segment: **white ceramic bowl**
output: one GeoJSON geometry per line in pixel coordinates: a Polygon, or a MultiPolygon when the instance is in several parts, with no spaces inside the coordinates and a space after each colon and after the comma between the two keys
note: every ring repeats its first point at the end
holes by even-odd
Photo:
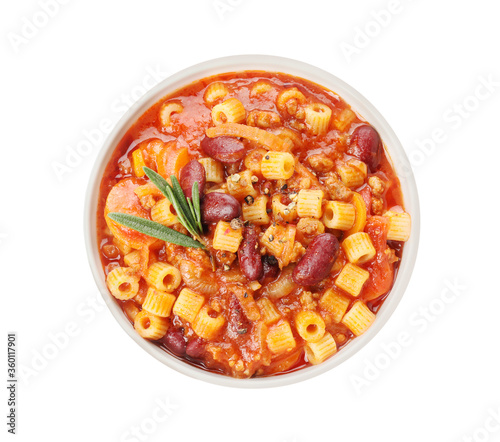
{"type": "Polygon", "coordinates": [[[97,157],[90,179],[85,202],[84,226],[86,246],[91,269],[97,285],[111,312],[121,326],[138,345],[167,366],[191,377],[224,386],[248,388],[274,387],[290,384],[311,378],[334,368],[356,353],[374,337],[388,320],[398,304],[409,282],[415,262],[419,239],[419,228],[420,222],[418,197],[415,180],[405,152],[395,134],[381,114],[359,93],[350,86],[335,76],[314,66],[291,59],[272,56],[256,55],[243,55],[215,59],[190,67],[164,80],[135,103],[121,119],[107,139],[97,157]],[[355,339],[322,364],[305,368],[283,375],[251,379],[237,379],[205,371],[175,358],[157,346],[139,336],[107,289],[96,240],[96,215],[100,182],[107,164],[115,148],[123,136],[131,126],[141,115],[161,98],[192,82],[220,73],[245,71],[246,70],[260,70],[286,73],[312,81],[340,95],[353,109],[378,130],[386,146],[387,152],[400,179],[406,209],[412,216],[412,230],[410,239],[406,244],[396,280],[391,292],[377,314],[376,321],[366,333],[355,339]]]}

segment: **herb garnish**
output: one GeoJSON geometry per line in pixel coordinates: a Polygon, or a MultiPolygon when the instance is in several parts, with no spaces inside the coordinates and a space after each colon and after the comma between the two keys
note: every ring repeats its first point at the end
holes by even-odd
{"type": "Polygon", "coordinates": [[[201,215],[199,185],[197,181],[193,183],[192,192],[192,198],[186,198],[182,189],[177,179],[173,174],[170,178],[173,185],[170,185],[160,174],[147,167],[142,168],[151,181],[163,194],[170,202],[176,211],[178,220],[191,234],[195,240],[188,236],[168,227],[156,222],[132,215],[114,212],[107,214],[109,218],[116,222],[146,235],[175,244],[186,247],[206,248],[201,237],[203,230],[201,219],[201,215]]]}

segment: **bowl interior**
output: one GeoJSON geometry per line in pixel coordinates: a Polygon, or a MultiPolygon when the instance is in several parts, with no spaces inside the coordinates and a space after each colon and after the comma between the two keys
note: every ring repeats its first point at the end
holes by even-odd
{"type": "Polygon", "coordinates": [[[388,320],[398,304],[409,282],[415,262],[419,239],[420,221],[418,196],[414,177],[405,152],[397,137],[384,118],[365,98],[349,85],[333,75],[314,66],[294,60],[280,57],[259,55],[244,55],[214,59],[188,68],[164,80],[135,103],[119,121],[99,152],[92,171],[86,195],[84,220],[85,240],[88,257],[93,276],[100,291],[112,314],[133,340],[150,354],[169,367],[194,378],[221,385],[241,388],[274,387],[298,382],[323,373],[342,363],[369,342],[388,320]],[[318,84],[340,95],[351,108],[378,130],[385,144],[387,154],[400,180],[406,211],[412,216],[412,232],[409,240],[405,245],[400,267],[391,292],[381,307],[374,323],[362,336],[356,338],[328,360],[319,365],[303,368],[291,373],[263,378],[247,379],[236,379],[202,370],[177,359],[137,334],[117,303],[113,299],[107,288],[97,246],[96,215],[100,182],[114,149],[128,129],[141,115],[161,98],[188,84],[206,77],[226,72],[238,72],[248,70],[280,72],[303,78],[318,84]]]}

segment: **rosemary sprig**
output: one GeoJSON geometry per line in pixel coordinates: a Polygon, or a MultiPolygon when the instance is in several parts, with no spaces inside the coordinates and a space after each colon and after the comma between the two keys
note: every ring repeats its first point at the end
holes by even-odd
{"type": "Polygon", "coordinates": [[[153,170],[147,167],[142,167],[145,173],[151,181],[163,194],[170,202],[173,206],[177,214],[178,221],[184,226],[195,239],[153,221],[132,215],[114,212],[108,214],[109,218],[118,223],[137,231],[161,240],[186,247],[205,248],[205,244],[201,238],[203,231],[201,220],[200,195],[198,182],[194,182],[192,189],[192,198],[186,198],[181,186],[175,176],[170,177],[172,184],[171,186],[163,177],[153,170]]]}
{"type": "Polygon", "coordinates": [[[149,168],[145,167],[143,169],[148,177],[165,196],[171,203],[176,211],[179,222],[190,232],[192,236],[202,243],[201,235],[203,231],[201,223],[201,214],[199,190],[197,181],[193,185],[192,192],[193,198],[187,199],[177,178],[173,175],[170,177],[172,184],[171,186],[161,175],[149,168]]]}

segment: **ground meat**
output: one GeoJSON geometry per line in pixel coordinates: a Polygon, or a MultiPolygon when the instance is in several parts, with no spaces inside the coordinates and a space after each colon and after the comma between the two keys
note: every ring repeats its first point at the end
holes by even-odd
{"type": "Polygon", "coordinates": [[[385,182],[380,178],[376,176],[371,176],[368,181],[368,183],[372,190],[372,194],[376,197],[381,197],[383,194],[385,190],[385,182]]]}
{"type": "Polygon", "coordinates": [[[307,158],[307,160],[311,167],[317,172],[327,172],[332,170],[334,166],[334,161],[325,154],[319,154],[313,155],[307,158]]]}
{"type": "Polygon", "coordinates": [[[312,184],[311,179],[309,178],[304,178],[300,180],[299,187],[302,189],[310,189],[312,184]]]}
{"type": "Polygon", "coordinates": [[[186,255],[202,267],[207,268],[207,269],[212,267],[212,265],[209,257],[207,253],[203,249],[197,248],[186,248],[186,255]]]}
{"type": "Polygon", "coordinates": [[[325,230],[324,224],[320,221],[316,219],[312,218],[301,218],[297,225],[297,238],[302,244],[307,245],[313,240],[315,236],[322,234],[325,230]]]}
{"type": "Polygon", "coordinates": [[[314,300],[312,292],[308,291],[304,291],[300,296],[300,301],[302,306],[304,310],[315,310],[317,306],[317,302],[314,300]]]}
{"type": "Polygon", "coordinates": [[[384,203],[382,199],[377,197],[372,197],[371,208],[373,214],[376,215],[382,215],[384,211],[384,203]]]}
{"type": "Polygon", "coordinates": [[[292,119],[289,123],[291,127],[292,127],[297,130],[300,131],[304,130],[306,128],[305,124],[295,119],[292,119]]]}
{"type": "Polygon", "coordinates": [[[227,164],[225,165],[226,171],[228,175],[232,175],[238,172],[239,170],[239,163],[234,163],[232,164],[227,164]]]}
{"type": "Polygon", "coordinates": [[[389,265],[390,264],[391,264],[398,261],[399,259],[396,255],[395,250],[394,250],[390,248],[386,248],[384,252],[388,258],[389,265]]]}
{"type": "Polygon", "coordinates": [[[223,267],[225,265],[229,266],[233,263],[236,258],[236,253],[220,250],[215,250],[215,259],[219,267],[223,267]]]}
{"type": "Polygon", "coordinates": [[[349,188],[345,186],[339,178],[335,172],[329,172],[324,183],[326,187],[329,194],[330,199],[335,200],[346,201],[350,199],[352,192],[349,188]]]}
{"type": "Polygon", "coordinates": [[[301,243],[296,241],[294,244],[293,250],[292,250],[290,258],[290,262],[296,262],[304,255],[306,250],[305,249],[301,243]]]}
{"type": "Polygon", "coordinates": [[[269,111],[265,111],[253,110],[248,114],[247,121],[247,125],[252,126],[263,128],[267,128],[276,127],[281,125],[281,118],[277,113],[269,111]]]}
{"type": "Polygon", "coordinates": [[[143,207],[147,209],[150,209],[157,203],[152,195],[147,195],[140,198],[140,202],[143,207]]]}

